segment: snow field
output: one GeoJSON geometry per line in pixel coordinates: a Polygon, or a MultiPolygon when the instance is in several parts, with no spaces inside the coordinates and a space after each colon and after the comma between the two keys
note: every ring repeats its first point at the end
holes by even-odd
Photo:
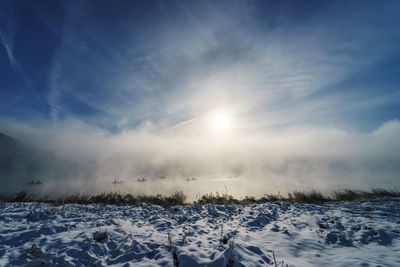
{"type": "Polygon", "coordinates": [[[348,202],[317,205],[280,202],[244,206],[238,205],[200,205],[180,206],[164,209],[160,207],[143,204],[138,206],[84,205],[71,204],[58,207],[46,204],[34,203],[0,203],[0,266],[257,266],[275,266],[275,264],[293,266],[400,266],[400,198],[387,198],[365,202],[348,202]]]}

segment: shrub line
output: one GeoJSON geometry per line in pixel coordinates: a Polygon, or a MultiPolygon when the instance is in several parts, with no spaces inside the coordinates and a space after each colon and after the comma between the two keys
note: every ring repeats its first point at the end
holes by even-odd
{"type": "Polygon", "coordinates": [[[321,204],[329,202],[354,201],[363,201],[380,198],[389,197],[400,197],[400,191],[390,190],[379,188],[375,188],[368,191],[351,189],[334,190],[329,196],[323,195],[321,192],[314,189],[310,191],[296,191],[289,193],[286,197],[279,194],[266,194],[260,198],[256,198],[253,196],[247,196],[242,199],[236,199],[227,192],[223,194],[216,193],[216,194],[211,193],[200,196],[197,200],[191,203],[186,202],[187,197],[182,191],[178,191],[172,194],[167,196],[159,194],[155,195],[134,195],[127,193],[114,192],[95,194],[74,194],[52,198],[47,196],[43,197],[39,197],[31,194],[25,191],[10,195],[0,195],[0,201],[9,202],[32,202],[47,203],[55,205],[74,204],[99,204],[122,205],[138,205],[144,203],[154,205],[158,205],[164,208],[168,208],[174,206],[179,206],[195,204],[203,205],[207,204],[222,205],[247,205],[271,202],[277,202],[282,201],[296,203],[321,204]]]}

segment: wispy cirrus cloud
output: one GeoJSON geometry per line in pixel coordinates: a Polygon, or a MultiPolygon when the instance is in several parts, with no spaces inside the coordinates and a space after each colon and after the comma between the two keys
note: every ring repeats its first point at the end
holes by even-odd
{"type": "MultiPolygon", "coordinates": [[[[274,119],[266,123],[271,126],[284,123],[312,123],[317,113],[334,115],[344,101],[355,110],[369,109],[366,103],[375,97],[381,98],[374,105],[385,105],[393,101],[393,91],[370,90],[368,99],[364,99],[357,90],[338,88],[338,92],[334,97],[326,96],[326,92],[334,91],[353,76],[367,71],[396,52],[399,37],[389,26],[398,22],[395,16],[389,16],[382,22],[376,23],[372,20],[378,16],[375,5],[354,5],[359,11],[356,15],[337,4],[330,8],[316,8],[308,19],[289,12],[290,8],[284,6],[276,16],[264,17],[250,3],[238,2],[228,9],[225,4],[192,6],[181,3],[174,5],[156,5],[142,14],[140,22],[135,21],[135,12],[126,11],[117,20],[104,20],[106,16],[113,17],[122,7],[104,10],[91,3],[84,5],[67,5],[62,42],[54,59],[54,65],[50,75],[50,87],[49,102],[55,119],[60,115],[81,117],[85,120],[106,125],[116,123],[120,127],[134,127],[144,121],[172,124],[201,115],[209,110],[228,105],[232,106],[246,114],[267,120],[274,113],[274,119]],[[274,26],[267,25],[274,20],[274,26]]],[[[389,6],[381,6],[377,11],[388,12],[389,6]]]]}

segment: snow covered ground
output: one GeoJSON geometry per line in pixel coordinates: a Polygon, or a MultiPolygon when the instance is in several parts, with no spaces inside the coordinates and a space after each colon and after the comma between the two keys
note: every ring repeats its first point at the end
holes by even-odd
{"type": "Polygon", "coordinates": [[[0,203],[0,266],[162,266],[255,266],[274,265],[274,254],[278,263],[284,261],[284,266],[356,266],[400,266],[400,198],[388,198],[366,202],[354,202],[326,204],[321,206],[296,204],[282,202],[241,206],[215,206],[210,204],[202,206],[173,207],[165,210],[157,206],[141,205],[137,207],[92,205],[66,205],[62,207],[55,207],[47,204],[29,203],[0,203]]]}

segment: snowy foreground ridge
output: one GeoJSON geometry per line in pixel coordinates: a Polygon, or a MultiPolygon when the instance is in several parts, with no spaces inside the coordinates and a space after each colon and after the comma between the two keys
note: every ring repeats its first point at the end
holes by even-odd
{"type": "Polygon", "coordinates": [[[57,207],[45,204],[29,203],[0,203],[0,266],[197,266],[275,266],[275,261],[280,267],[282,261],[289,266],[400,266],[400,197],[366,202],[356,202],[325,204],[321,206],[296,204],[282,202],[241,206],[215,206],[210,204],[202,206],[173,207],[165,210],[158,206],[142,205],[138,206],[68,205],[57,207]]]}

